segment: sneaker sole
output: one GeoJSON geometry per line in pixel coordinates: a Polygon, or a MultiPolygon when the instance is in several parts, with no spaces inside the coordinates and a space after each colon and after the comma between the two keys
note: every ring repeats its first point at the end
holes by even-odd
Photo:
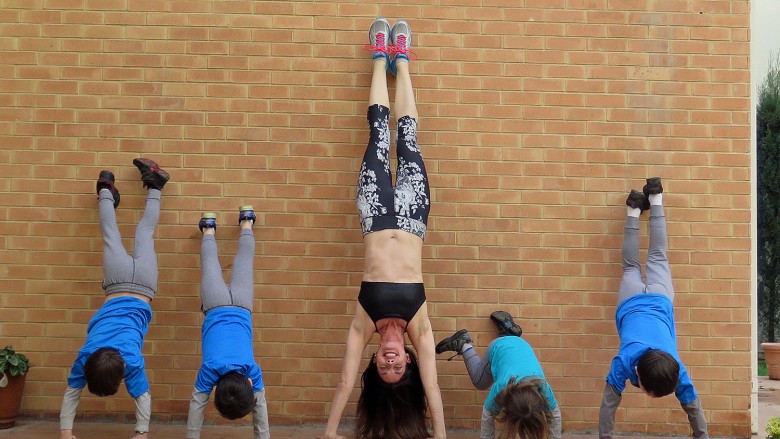
{"type": "Polygon", "coordinates": [[[499,329],[499,332],[504,332],[508,334],[520,337],[522,333],[522,328],[514,322],[513,318],[510,314],[503,311],[497,311],[490,315],[491,320],[494,322],[499,329]]]}
{"type": "MultiPolygon", "coordinates": [[[[441,354],[441,353],[450,351],[451,352],[455,352],[451,350],[443,348],[443,346],[455,339],[459,338],[463,334],[469,332],[465,329],[461,329],[451,336],[444,339],[437,344],[435,350],[437,354],[441,354]]],[[[472,341],[468,341],[469,343],[472,341]]]]}

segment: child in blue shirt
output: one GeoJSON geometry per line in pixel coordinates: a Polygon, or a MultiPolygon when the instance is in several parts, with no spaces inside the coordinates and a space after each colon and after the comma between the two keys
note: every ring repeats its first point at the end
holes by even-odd
{"type": "Polygon", "coordinates": [[[599,416],[599,435],[601,439],[611,439],[613,434],[615,413],[621,401],[627,380],[654,399],[674,393],[688,417],[695,439],[708,439],[707,425],[696,390],[678,354],[673,304],[674,292],[667,256],[667,239],[665,218],[662,203],[663,188],[659,177],[649,178],[642,192],[632,190],[627,199],[627,219],[622,250],[623,262],[623,275],[618,295],[618,303],[615,320],[620,340],[620,346],[607,376],[599,416]],[[638,248],[638,225],[640,214],[650,209],[649,230],[650,238],[646,269],[646,284],[642,278],[638,248]]]}
{"type": "Polygon", "coordinates": [[[254,439],[266,439],[270,437],[265,392],[261,369],[255,361],[253,353],[253,336],[251,316],[254,295],[253,268],[255,245],[252,227],[256,218],[251,206],[242,206],[239,215],[239,223],[241,230],[229,286],[224,281],[218,258],[215,237],[217,216],[213,213],[204,213],[199,225],[202,234],[201,253],[202,279],[201,292],[202,308],[205,318],[202,328],[202,345],[203,361],[197,376],[189,411],[187,426],[187,439],[199,439],[205,411],[210,392],[215,388],[215,404],[220,414],[227,419],[239,419],[253,412],[254,439]]]}
{"type": "Polygon", "coordinates": [[[521,338],[522,330],[514,321],[510,314],[504,311],[497,311],[491,314],[491,320],[499,327],[499,337],[492,342],[481,358],[472,345],[472,340],[467,330],[463,329],[438,343],[436,347],[436,354],[450,351],[462,355],[470,377],[475,387],[480,390],[491,389],[484,403],[481,424],[480,439],[493,439],[495,435],[495,419],[505,423],[501,438],[545,439],[549,438],[560,439],[562,431],[561,413],[551,388],[545,379],[544,373],[530,345],[521,338]]]}
{"type": "Polygon", "coordinates": [[[109,396],[116,393],[123,379],[128,393],[135,399],[136,409],[135,439],[146,439],[151,413],[151,397],[141,350],[152,314],[150,304],[157,290],[158,271],[153,236],[160,213],[161,190],[170,176],[153,161],[145,158],[138,158],[132,162],[139,169],[144,186],[148,188],[144,214],[136,229],[133,256],[128,255],[123,245],[116,221],[115,210],[120,201],[120,195],[114,184],[115,178],[112,172],[104,170],[100,174],[96,185],[103,242],[103,288],[106,293],[104,304],[88,323],[87,338],[72,367],[60,414],[61,439],[73,439],[73,425],[80,395],[84,387],[97,396],[109,396]]]}

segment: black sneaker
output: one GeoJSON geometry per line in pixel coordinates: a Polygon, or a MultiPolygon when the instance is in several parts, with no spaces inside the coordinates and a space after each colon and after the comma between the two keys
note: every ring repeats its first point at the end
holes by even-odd
{"type": "Polygon", "coordinates": [[[502,311],[496,311],[490,314],[490,318],[497,327],[498,328],[499,336],[515,336],[520,337],[522,334],[522,328],[514,322],[512,316],[508,312],[502,311]]]}
{"type": "Polygon", "coordinates": [[[660,177],[654,177],[646,179],[647,184],[643,188],[643,194],[647,197],[652,194],[659,194],[663,193],[663,189],[660,177]]]}
{"type": "Polygon", "coordinates": [[[144,158],[138,158],[133,160],[133,164],[138,168],[141,173],[141,178],[145,187],[160,190],[162,190],[165,184],[169,181],[170,177],[168,173],[159,167],[157,163],[152,160],[144,158]]]}
{"type": "Polygon", "coordinates": [[[641,192],[632,189],[626,201],[626,205],[633,208],[638,208],[643,211],[650,209],[649,199],[641,192]]]}
{"type": "Polygon", "coordinates": [[[461,329],[451,336],[444,339],[437,344],[435,348],[436,353],[439,354],[450,351],[460,354],[465,343],[472,343],[472,339],[466,329],[461,329]]]}
{"type": "Polygon", "coordinates": [[[120,195],[119,191],[115,187],[115,179],[114,174],[110,171],[106,170],[102,170],[99,175],[96,186],[96,191],[98,195],[102,189],[108,189],[112,194],[114,202],[113,205],[116,210],[120,202],[120,195]]]}

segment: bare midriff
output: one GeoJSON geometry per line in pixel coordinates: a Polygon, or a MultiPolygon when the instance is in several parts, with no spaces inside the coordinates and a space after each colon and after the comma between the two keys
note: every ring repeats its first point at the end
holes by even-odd
{"type": "Polygon", "coordinates": [[[404,231],[393,229],[387,229],[367,234],[364,238],[365,256],[365,263],[363,281],[370,282],[416,283],[423,282],[421,266],[423,240],[417,236],[404,231]]]}

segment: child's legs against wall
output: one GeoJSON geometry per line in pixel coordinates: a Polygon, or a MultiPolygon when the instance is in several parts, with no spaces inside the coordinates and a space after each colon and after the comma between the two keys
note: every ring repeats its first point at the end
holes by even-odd
{"type": "Polygon", "coordinates": [[[671,274],[667,256],[667,236],[666,223],[662,205],[653,205],[650,210],[649,229],[649,233],[650,237],[646,268],[647,274],[647,292],[652,293],[663,294],[673,301],[674,299],[674,292],[671,274]]]}
{"type": "Polygon", "coordinates": [[[475,348],[467,349],[462,355],[469,375],[475,388],[482,390],[488,389],[493,384],[494,380],[491,369],[491,364],[489,356],[490,348],[494,342],[492,342],[485,351],[482,356],[478,355],[475,348]]]}
{"type": "Polygon", "coordinates": [[[232,300],[229,288],[224,281],[218,257],[216,240],[214,235],[204,234],[202,238],[201,249],[201,292],[202,310],[205,312],[215,307],[232,305],[232,300]]]}
{"type": "Polygon", "coordinates": [[[241,229],[238,241],[238,247],[231,273],[230,292],[234,306],[238,306],[252,311],[253,307],[254,286],[253,277],[253,265],[255,250],[255,241],[252,229],[241,229]]]}
{"type": "Polygon", "coordinates": [[[645,285],[642,280],[641,268],[639,258],[639,250],[638,227],[639,217],[627,216],[624,231],[624,237],[622,249],[622,261],[623,273],[620,286],[618,293],[618,304],[631,297],[645,292],[645,285]]]}
{"type": "Polygon", "coordinates": [[[147,193],[146,206],[142,217],[136,228],[134,242],[133,256],[135,265],[134,270],[134,278],[133,282],[148,287],[154,291],[157,291],[158,275],[158,268],[157,257],[154,247],[154,232],[159,220],[161,200],[161,191],[154,189],[149,189],[147,193]]]}
{"type": "Polygon", "coordinates": [[[103,290],[111,285],[121,283],[131,282],[133,278],[133,261],[124,247],[116,221],[116,217],[113,196],[108,189],[99,191],[99,219],[103,242],[103,290]]]}

